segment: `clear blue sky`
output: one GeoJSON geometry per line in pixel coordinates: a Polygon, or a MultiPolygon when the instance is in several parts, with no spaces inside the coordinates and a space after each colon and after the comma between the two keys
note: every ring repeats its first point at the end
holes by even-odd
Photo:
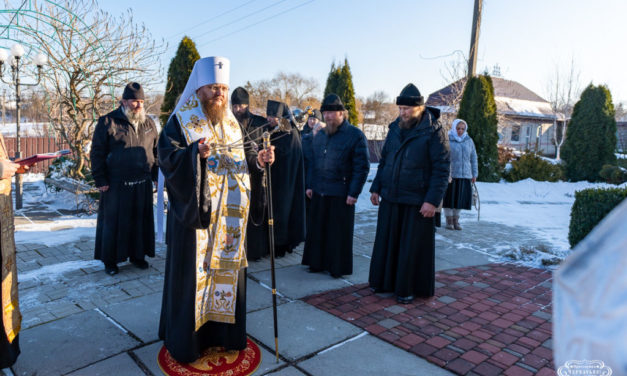
{"type": "MultiPolygon", "coordinates": [[[[457,49],[468,55],[474,0],[387,0],[319,0],[147,1],[100,0],[100,7],[116,15],[130,8],[136,21],[143,22],[156,38],[164,38],[171,45],[161,61],[165,71],[183,35],[189,35],[195,42],[201,56],[221,55],[231,59],[231,84],[233,88],[249,81],[272,78],[279,71],[298,73],[318,80],[322,91],[332,62],[348,57],[357,96],[366,97],[381,89],[394,98],[406,83],[414,82],[425,96],[447,84],[444,74],[446,64],[457,56],[433,58],[453,54],[457,49]]],[[[517,81],[546,98],[548,81],[557,66],[566,72],[572,58],[581,74],[581,84],[584,88],[589,82],[608,84],[615,101],[627,101],[627,47],[627,0],[484,0],[478,58],[479,71],[499,64],[503,78],[517,81]]]]}

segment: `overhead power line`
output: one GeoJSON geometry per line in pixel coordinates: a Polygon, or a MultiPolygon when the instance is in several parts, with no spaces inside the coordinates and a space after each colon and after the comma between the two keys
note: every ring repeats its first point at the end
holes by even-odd
{"type": "Polygon", "coordinates": [[[166,39],[170,40],[183,34],[185,34],[191,30],[192,30],[211,21],[221,17],[230,13],[247,5],[256,1],[258,0],[250,0],[236,7],[230,9],[224,12],[212,17],[186,29],[185,31],[179,32],[168,37],[166,39]]]}
{"type": "Polygon", "coordinates": [[[203,46],[222,39],[250,28],[274,18],[304,6],[315,1],[316,0],[310,0],[306,2],[288,9],[273,15],[267,17],[259,21],[221,36],[210,40],[197,46],[203,46]]]}
{"type": "Polygon", "coordinates": [[[224,29],[226,27],[242,21],[250,17],[257,15],[266,10],[274,7],[278,5],[287,1],[288,0],[280,0],[270,5],[258,10],[256,10],[241,17],[232,21],[226,23],[218,26],[209,30],[205,31],[202,36],[197,37],[196,39],[202,39],[203,36],[210,35],[212,32],[224,29]]]}

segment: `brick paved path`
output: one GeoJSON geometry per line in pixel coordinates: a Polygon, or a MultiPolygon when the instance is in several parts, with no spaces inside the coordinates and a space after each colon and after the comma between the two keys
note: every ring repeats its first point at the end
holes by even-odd
{"type": "Polygon", "coordinates": [[[399,305],[391,294],[374,294],[366,283],[306,297],[305,301],[366,330],[374,335],[459,375],[554,375],[551,345],[552,330],[551,321],[551,271],[506,264],[492,264],[481,266],[452,269],[436,273],[436,295],[430,299],[416,299],[413,304],[399,305]]]}

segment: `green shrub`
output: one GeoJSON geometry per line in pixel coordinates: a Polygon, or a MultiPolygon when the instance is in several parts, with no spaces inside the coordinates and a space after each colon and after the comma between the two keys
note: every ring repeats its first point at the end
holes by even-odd
{"type": "Polygon", "coordinates": [[[588,235],[588,234],[606,215],[623,201],[627,196],[627,188],[612,188],[610,189],[585,189],[575,193],[575,201],[571,210],[571,216],[568,239],[572,248],[588,235]]]}
{"type": "Polygon", "coordinates": [[[478,162],[478,181],[497,182],[500,180],[499,162],[499,158],[497,145],[498,141],[498,124],[496,104],[494,98],[494,89],[491,77],[487,75],[473,76],[466,83],[462,97],[457,117],[466,121],[469,125],[468,134],[472,139],[475,144],[478,162]]]}
{"type": "Polygon", "coordinates": [[[571,181],[579,181],[583,180],[594,181],[600,181],[599,172],[604,164],[615,164],[616,158],[614,154],[617,142],[616,135],[617,131],[614,107],[609,89],[605,85],[595,86],[590,84],[582,93],[579,101],[575,104],[571,118],[566,131],[566,138],[561,150],[561,156],[564,161],[565,177],[571,181]]]}
{"type": "Polygon", "coordinates": [[[608,183],[617,185],[627,181],[627,172],[623,171],[620,167],[613,165],[607,164],[602,167],[598,175],[608,183]]]}
{"type": "Polygon", "coordinates": [[[561,166],[553,164],[532,153],[528,153],[521,156],[518,160],[511,162],[512,169],[503,172],[503,177],[508,181],[513,182],[529,178],[538,181],[545,181],[556,182],[562,178],[563,174],[561,166]]]}

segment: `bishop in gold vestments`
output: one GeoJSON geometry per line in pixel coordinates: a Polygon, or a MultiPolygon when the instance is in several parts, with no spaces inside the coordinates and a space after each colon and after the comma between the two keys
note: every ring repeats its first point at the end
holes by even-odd
{"type": "Polygon", "coordinates": [[[184,363],[194,362],[208,347],[222,346],[229,350],[243,350],[246,346],[245,304],[246,292],[246,260],[245,241],[249,209],[250,187],[250,174],[261,173],[265,161],[271,162],[270,152],[258,151],[246,143],[238,122],[228,108],[228,60],[221,57],[198,59],[179,102],[161,134],[158,146],[159,164],[165,179],[169,203],[166,240],[167,252],[159,336],[174,359],[184,363]]]}

